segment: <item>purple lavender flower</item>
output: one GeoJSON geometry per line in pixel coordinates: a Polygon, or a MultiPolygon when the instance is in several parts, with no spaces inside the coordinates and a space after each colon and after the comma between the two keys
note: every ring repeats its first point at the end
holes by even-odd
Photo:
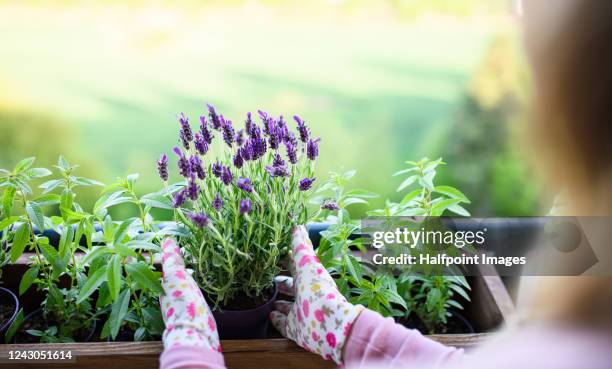
{"type": "Polygon", "coordinates": [[[221,128],[223,133],[223,138],[226,143],[229,147],[232,147],[232,145],[235,139],[235,135],[231,120],[228,120],[222,119],[222,124],[221,128]]]}
{"type": "Polygon", "coordinates": [[[162,154],[157,162],[157,166],[159,175],[162,180],[162,181],[166,182],[168,179],[168,158],[166,154],[162,154]]]}
{"type": "Polygon", "coordinates": [[[297,155],[297,151],[295,147],[291,142],[285,141],[285,147],[287,152],[287,156],[291,164],[296,164],[298,160],[297,155]]]}
{"type": "Polygon", "coordinates": [[[273,159],[273,166],[278,167],[285,166],[285,162],[284,161],[279,153],[275,153],[273,159]]]}
{"type": "Polygon", "coordinates": [[[294,115],[293,118],[297,123],[297,127],[299,132],[300,138],[301,141],[305,143],[308,142],[309,138],[310,132],[309,128],[305,125],[305,123],[298,115],[294,115]]]}
{"type": "Polygon", "coordinates": [[[222,162],[216,161],[218,162],[213,163],[211,167],[212,174],[216,177],[219,178],[221,177],[223,167],[221,163],[222,162]]]}
{"type": "Polygon", "coordinates": [[[284,136],[283,141],[285,144],[289,144],[289,143],[295,147],[297,147],[298,143],[294,133],[288,130],[284,136]]]}
{"type": "Polygon", "coordinates": [[[248,161],[253,159],[254,158],[254,154],[253,147],[251,140],[249,140],[240,148],[239,148],[238,152],[240,156],[244,161],[248,161]]]}
{"type": "Polygon", "coordinates": [[[209,115],[210,121],[211,119],[211,124],[214,129],[219,130],[221,127],[221,121],[219,116],[215,110],[214,106],[210,105],[212,104],[207,104],[209,115]]]}
{"type": "Polygon", "coordinates": [[[209,219],[207,215],[203,213],[190,213],[189,216],[190,219],[194,225],[200,228],[202,228],[206,227],[209,223],[209,219]]]}
{"type": "Polygon", "coordinates": [[[199,132],[195,134],[195,138],[194,143],[196,149],[200,155],[205,155],[207,152],[209,148],[208,144],[202,135],[199,132]]]}
{"type": "Polygon", "coordinates": [[[183,114],[185,113],[181,113],[178,117],[179,122],[181,126],[181,130],[182,138],[190,143],[193,139],[193,135],[189,122],[188,118],[183,114]]]}
{"type": "Polygon", "coordinates": [[[234,156],[233,158],[233,162],[234,166],[238,169],[242,168],[244,161],[240,153],[240,149],[234,156]]]}
{"type": "Polygon", "coordinates": [[[289,172],[285,166],[266,166],[265,169],[272,177],[284,177],[289,176],[289,172]]]}
{"type": "Polygon", "coordinates": [[[338,210],[340,209],[337,203],[332,199],[326,199],[322,204],[321,208],[325,210],[329,210],[333,211],[338,210]]]}
{"type": "Polygon", "coordinates": [[[228,185],[232,182],[233,178],[233,176],[231,172],[229,167],[225,166],[223,166],[221,174],[221,181],[225,184],[223,185],[228,185]]]}
{"type": "Polygon", "coordinates": [[[202,162],[199,156],[194,155],[190,157],[190,163],[192,171],[192,174],[194,171],[198,178],[202,180],[206,178],[206,173],[203,167],[202,162]]]}
{"type": "Polygon", "coordinates": [[[288,135],[289,131],[286,123],[282,114],[280,116],[276,124],[280,141],[284,141],[286,135],[288,135]]]}
{"type": "Polygon", "coordinates": [[[312,186],[316,178],[302,178],[299,183],[299,187],[300,191],[305,191],[309,190],[312,186]]]}
{"type": "Polygon", "coordinates": [[[208,125],[206,120],[206,116],[202,115],[201,117],[200,115],[200,128],[201,134],[205,142],[210,145],[214,136],[211,131],[208,125]]]}
{"type": "Polygon", "coordinates": [[[272,124],[270,127],[269,134],[269,142],[270,146],[272,149],[276,150],[280,147],[279,146],[282,141],[282,135],[281,128],[277,126],[272,124]]]}
{"type": "Polygon", "coordinates": [[[174,208],[178,208],[182,206],[184,204],[185,200],[185,196],[186,194],[184,189],[175,193],[173,197],[173,206],[174,208]]]}
{"type": "Polygon", "coordinates": [[[190,177],[191,175],[191,166],[189,161],[183,152],[177,147],[176,146],[173,150],[179,157],[178,163],[177,163],[179,170],[180,175],[186,178],[190,177]]]}
{"type": "Polygon", "coordinates": [[[251,112],[248,112],[247,114],[247,118],[245,121],[245,129],[248,136],[251,137],[253,136],[253,131],[255,127],[255,123],[252,120],[252,116],[251,112]]]}
{"type": "Polygon", "coordinates": [[[248,199],[244,199],[244,198],[240,200],[240,204],[239,209],[241,215],[250,212],[252,208],[251,201],[248,199]]]}
{"type": "Polygon", "coordinates": [[[219,196],[218,192],[216,195],[215,193],[215,197],[212,203],[213,208],[214,208],[218,211],[222,208],[223,204],[223,199],[219,196]]]}
{"type": "Polygon", "coordinates": [[[197,201],[197,200],[199,196],[199,187],[196,181],[196,177],[192,174],[188,182],[186,190],[187,192],[187,196],[193,201],[197,201]]]}
{"type": "Polygon", "coordinates": [[[237,181],[237,187],[248,193],[250,193],[253,191],[252,184],[250,179],[245,177],[240,177],[237,181]]]}
{"type": "Polygon", "coordinates": [[[189,150],[190,148],[190,143],[186,138],[184,132],[181,130],[179,133],[179,137],[183,146],[186,149],[184,150],[189,150]]]}
{"type": "Polygon", "coordinates": [[[235,141],[238,147],[241,147],[245,142],[244,131],[245,133],[244,129],[241,129],[237,131],[235,137],[235,141]]]}
{"type": "Polygon", "coordinates": [[[318,144],[320,140],[320,138],[318,138],[314,140],[310,139],[307,144],[307,156],[310,160],[314,160],[317,158],[318,154],[318,144]]]}

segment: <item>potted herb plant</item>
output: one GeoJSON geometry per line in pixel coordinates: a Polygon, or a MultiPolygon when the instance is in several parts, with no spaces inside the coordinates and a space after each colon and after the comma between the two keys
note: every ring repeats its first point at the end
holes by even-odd
{"type": "MultiPolygon", "coordinates": [[[[354,255],[353,250],[358,250],[364,255],[369,253],[363,238],[351,237],[362,233],[361,222],[352,218],[346,208],[354,204],[367,204],[367,200],[377,195],[364,190],[345,190],[346,184],[355,174],[354,170],[342,174],[332,173],[330,180],[319,188],[319,201],[322,207],[321,219],[330,223],[330,227],[321,233],[322,238],[317,253],[322,262],[334,277],[339,289],[351,302],[362,304],[384,316],[392,316],[405,325],[419,329],[426,333],[473,333],[473,327],[458,311],[463,309],[462,303],[470,301],[470,286],[463,276],[418,275],[407,269],[390,271],[375,267],[368,261],[354,255]],[[326,197],[326,192],[332,196],[326,197]]],[[[418,162],[408,162],[409,168],[397,172],[394,176],[407,175],[398,188],[399,193],[416,184],[416,188],[406,194],[400,203],[386,201],[385,208],[368,211],[366,215],[386,219],[404,216],[438,217],[448,211],[460,215],[470,215],[462,205],[470,202],[465,195],[453,187],[434,185],[436,168],[443,163],[441,159],[431,160],[425,158],[418,162]]]]}
{"type": "MultiPolygon", "coordinates": [[[[199,128],[195,135],[186,115],[179,115],[181,147],[174,148],[180,174],[185,180],[173,193],[176,222],[189,230],[189,236],[180,239],[187,256],[187,262],[194,271],[194,276],[211,304],[223,338],[255,338],[265,336],[269,312],[277,293],[274,278],[281,270],[281,258],[286,254],[293,226],[306,223],[311,218],[306,205],[315,179],[313,175],[318,152],[319,138],[314,138],[303,120],[297,116],[293,117],[297,127],[297,134],[292,131],[283,117],[276,118],[262,111],[258,111],[259,125],[248,112],[243,128],[236,130],[232,122],[218,113],[213,106],[208,105],[208,117],[204,115],[199,118],[199,128]]],[[[168,179],[167,156],[163,154],[158,163],[159,173],[165,184],[168,179]]]]}

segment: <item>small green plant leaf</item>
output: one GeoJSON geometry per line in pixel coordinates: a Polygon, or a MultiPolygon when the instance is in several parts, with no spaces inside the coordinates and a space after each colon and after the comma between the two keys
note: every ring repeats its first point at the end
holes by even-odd
{"type": "Polygon", "coordinates": [[[163,289],[161,286],[160,279],[161,273],[155,272],[149,269],[149,265],[141,262],[135,262],[126,265],[126,269],[128,274],[139,284],[143,287],[147,289],[155,292],[161,294],[163,293],[163,289]]]}
{"type": "Polygon", "coordinates": [[[45,228],[44,215],[42,209],[38,203],[30,201],[28,201],[26,205],[26,210],[29,216],[33,223],[38,229],[41,233],[45,228]]]}
{"type": "Polygon", "coordinates": [[[125,290],[121,292],[118,299],[113,303],[109,319],[110,325],[110,334],[113,339],[115,339],[123,322],[128,311],[130,299],[130,293],[129,289],[125,289],[125,290]]]}
{"type": "Polygon", "coordinates": [[[23,275],[19,285],[19,294],[22,295],[28,290],[35,280],[37,278],[39,270],[38,266],[34,266],[27,270],[23,275]]]}
{"type": "Polygon", "coordinates": [[[7,330],[5,334],[5,342],[10,344],[14,336],[17,331],[21,326],[23,323],[24,317],[24,313],[22,308],[21,308],[18,313],[15,319],[11,324],[7,330]]]}
{"type": "Polygon", "coordinates": [[[35,161],[35,157],[30,157],[22,160],[17,163],[14,169],[14,173],[20,173],[30,168],[34,162],[35,161]]]}
{"type": "Polygon", "coordinates": [[[28,223],[22,223],[16,230],[12,245],[10,251],[10,259],[12,263],[15,263],[18,258],[22,255],[29,240],[30,235],[30,231],[28,223]]]}
{"type": "Polygon", "coordinates": [[[405,179],[400,185],[397,190],[398,193],[415,182],[419,177],[416,175],[412,175],[405,179]]]}
{"type": "Polygon", "coordinates": [[[87,280],[87,281],[79,293],[77,300],[77,304],[79,304],[86,300],[106,279],[106,272],[105,268],[100,268],[93,273],[87,280]]]}
{"type": "Polygon", "coordinates": [[[112,255],[109,268],[107,270],[107,280],[109,291],[112,301],[114,301],[118,298],[122,283],[122,271],[120,257],[117,255],[112,255]]]}

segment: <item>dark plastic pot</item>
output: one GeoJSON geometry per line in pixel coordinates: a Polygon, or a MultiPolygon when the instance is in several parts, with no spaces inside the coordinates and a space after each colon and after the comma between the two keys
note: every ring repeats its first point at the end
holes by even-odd
{"type": "Polygon", "coordinates": [[[278,288],[275,283],[273,296],[264,304],[251,310],[222,310],[218,309],[213,311],[213,315],[217,324],[219,334],[221,339],[264,339],[267,335],[269,319],[269,314],[274,310],[274,306],[278,293],[278,288]]]}
{"type": "MultiPolygon", "coordinates": [[[[96,325],[97,325],[95,320],[92,321],[92,326],[91,330],[88,335],[84,338],[82,342],[90,342],[92,339],[95,333],[96,329],[96,325]]],[[[26,315],[24,319],[24,323],[36,316],[38,315],[42,315],[42,309],[40,308],[33,311],[26,315]]],[[[13,338],[14,343],[20,343],[16,341],[16,336],[15,334],[15,338],[13,338]]]]}
{"type": "Polygon", "coordinates": [[[13,322],[15,320],[19,310],[19,301],[16,295],[11,291],[3,287],[0,287],[0,295],[2,295],[1,300],[4,301],[9,301],[13,302],[14,306],[14,310],[7,321],[0,322],[0,335],[3,335],[13,322]]]}

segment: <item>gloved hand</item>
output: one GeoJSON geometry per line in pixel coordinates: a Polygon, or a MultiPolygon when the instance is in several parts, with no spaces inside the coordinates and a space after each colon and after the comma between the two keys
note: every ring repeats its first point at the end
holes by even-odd
{"type": "Polygon", "coordinates": [[[215,321],[199,287],[185,268],[184,262],[175,239],[167,238],[162,242],[162,265],[163,271],[162,284],[165,294],[160,299],[162,314],[166,328],[163,335],[164,348],[180,345],[185,346],[196,346],[221,352],[221,347],[215,321]]]}
{"type": "Polygon", "coordinates": [[[299,345],[309,351],[314,352],[341,365],[344,345],[353,323],[357,318],[363,307],[350,304],[339,292],[332,278],[317,258],[305,227],[301,226],[294,228],[292,245],[293,279],[284,277],[279,285],[280,291],[295,296],[295,302],[276,301],[276,310],[271,313],[270,318],[273,324],[282,335],[294,341],[299,345]]]}

